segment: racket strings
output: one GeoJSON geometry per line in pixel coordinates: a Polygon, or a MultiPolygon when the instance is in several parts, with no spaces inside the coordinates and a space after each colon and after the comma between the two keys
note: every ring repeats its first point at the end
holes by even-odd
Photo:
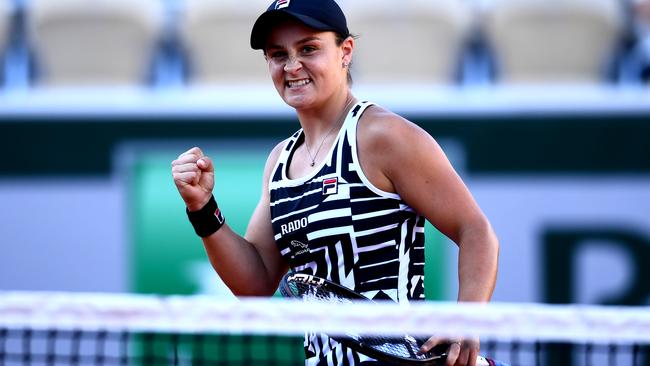
{"type": "Polygon", "coordinates": [[[419,341],[409,335],[405,335],[401,337],[391,337],[371,335],[366,336],[352,335],[347,336],[361,343],[365,346],[398,357],[413,359],[428,359],[434,356],[432,353],[419,353],[420,346],[423,344],[425,340],[421,340],[419,341]]]}
{"type": "MultiPolygon", "coordinates": [[[[423,339],[418,340],[411,336],[405,335],[400,337],[392,336],[370,335],[363,335],[348,333],[344,336],[335,336],[334,339],[344,344],[350,344],[354,342],[360,343],[365,347],[379,351],[392,356],[400,357],[406,359],[416,359],[421,360],[428,359],[437,356],[431,353],[419,353],[420,346],[427,340],[423,339]]],[[[286,296],[301,298],[305,301],[323,302],[341,304],[353,303],[348,294],[341,294],[337,293],[335,288],[317,286],[312,283],[304,283],[297,280],[289,282],[285,282],[281,288],[282,294],[286,296]]]]}
{"type": "Polygon", "coordinates": [[[295,297],[301,298],[305,301],[324,302],[330,303],[345,304],[352,303],[352,300],[341,296],[329,290],[326,290],[320,287],[298,282],[290,282],[281,287],[281,291],[284,296],[295,297]]]}

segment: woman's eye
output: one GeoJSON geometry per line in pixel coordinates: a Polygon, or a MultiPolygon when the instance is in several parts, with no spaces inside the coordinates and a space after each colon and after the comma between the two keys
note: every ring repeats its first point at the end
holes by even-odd
{"type": "Polygon", "coordinates": [[[286,52],[280,51],[274,51],[269,54],[269,57],[273,59],[279,59],[285,57],[286,57],[286,52]]]}
{"type": "Polygon", "coordinates": [[[310,53],[316,50],[316,48],[312,46],[306,46],[304,47],[303,48],[303,53],[310,53]]]}

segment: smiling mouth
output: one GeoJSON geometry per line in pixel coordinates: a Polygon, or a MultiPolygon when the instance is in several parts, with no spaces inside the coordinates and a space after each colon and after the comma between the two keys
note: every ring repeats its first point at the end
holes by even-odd
{"type": "Polygon", "coordinates": [[[303,79],[299,80],[288,81],[285,85],[289,88],[297,88],[311,83],[311,79],[303,79]]]}

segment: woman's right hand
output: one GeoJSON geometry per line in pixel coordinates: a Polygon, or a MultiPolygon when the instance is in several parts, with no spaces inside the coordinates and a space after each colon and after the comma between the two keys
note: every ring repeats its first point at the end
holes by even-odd
{"type": "Polygon", "coordinates": [[[189,150],[181,154],[177,159],[172,162],[172,174],[174,182],[189,211],[196,211],[201,209],[210,199],[214,186],[214,168],[211,159],[205,156],[200,148],[194,147],[189,150]]]}

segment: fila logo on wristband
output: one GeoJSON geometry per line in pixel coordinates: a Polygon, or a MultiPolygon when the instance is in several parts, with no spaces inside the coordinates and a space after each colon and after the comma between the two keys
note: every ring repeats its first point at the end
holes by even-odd
{"type": "Polygon", "coordinates": [[[219,224],[223,224],[225,220],[225,219],[222,213],[218,207],[214,213],[214,214],[216,218],[219,223],[219,224]]]}
{"type": "Polygon", "coordinates": [[[199,210],[190,212],[186,206],[186,213],[196,233],[201,237],[205,237],[209,236],[221,228],[225,222],[225,219],[216,202],[213,195],[211,196],[208,202],[199,210]]]}

